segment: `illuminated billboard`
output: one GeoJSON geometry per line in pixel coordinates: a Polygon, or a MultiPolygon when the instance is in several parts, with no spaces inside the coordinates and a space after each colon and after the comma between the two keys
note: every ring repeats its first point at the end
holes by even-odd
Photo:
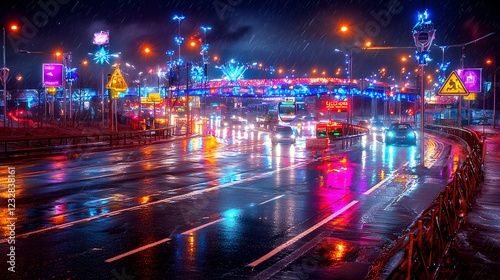
{"type": "Polygon", "coordinates": [[[63,65],[61,64],[43,64],[43,83],[45,87],[62,87],[63,85],[63,65]]]}
{"type": "Polygon", "coordinates": [[[481,84],[482,86],[481,75],[482,69],[480,68],[470,68],[466,69],[460,69],[456,70],[456,72],[459,76],[464,84],[466,88],[469,92],[481,92],[481,84]]]}
{"type": "Polygon", "coordinates": [[[325,105],[327,110],[330,111],[348,111],[349,107],[349,102],[347,101],[325,101],[325,105]]]}

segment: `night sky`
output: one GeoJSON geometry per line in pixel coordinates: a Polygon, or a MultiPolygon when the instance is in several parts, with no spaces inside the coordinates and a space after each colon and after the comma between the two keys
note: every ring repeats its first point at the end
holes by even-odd
{"type": "MultiPolygon", "coordinates": [[[[178,23],[171,18],[176,14],[183,15],[187,18],[181,22],[181,36],[188,38],[201,36],[200,26],[209,26],[213,29],[207,33],[207,40],[210,45],[209,54],[220,56],[221,62],[233,59],[244,63],[258,62],[287,70],[293,68],[301,76],[314,68],[334,76],[336,68],[346,68],[343,54],[334,52],[334,48],[345,49],[351,46],[361,46],[365,40],[370,40],[374,46],[414,46],[411,31],[417,20],[417,12],[422,10],[423,1],[307,1],[270,1],[240,0],[179,1],[141,0],[130,1],[58,0],[40,0],[41,3],[58,3],[56,9],[53,4],[43,8],[38,1],[4,1],[0,5],[0,12],[3,25],[8,26],[13,23],[23,26],[38,23],[36,30],[21,29],[14,35],[8,28],[6,44],[7,65],[11,70],[9,85],[24,88],[35,88],[41,83],[41,63],[54,61],[54,56],[16,53],[16,49],[50,52],[58,50],[73,53],[73,66],[79,68],[80,76],[95,81],[89,86],[100,87],[100,67],[95,64],[88,53],[96,51],[96,46],[92,44],[93,33],[105,30],[110,30],[110,52],[121,52],[120,58],[111,62],[130,63],[146,70],[159,64],[164,66],[169,58],[164,52],[169,49],[177,50],[173,37],[177,35],[178,23]],[[349,34],[339,32],[342,23],[351,26],[349,34]],[[141,51],[146,45],[153,51],[146,57],[141,51]],[[83,67],[78,64],[87,59],[90,65],[83,67]],[[13,78],[18,75],[24,76],[20,83],[13,78]]],[[[465,67],[484,67],[484,60],[488,57],[498,56],[500,44],[500,19],[493,1],[446,1],[426,1],[425,6],[429,11],[437,32],[434,43],[438,45],[450,45],[468,42],[492,32],[497,34],[465,48],[465,67]]],[[[400,57],[404,54],[413,54],[413,49],[354,52],[353,77],[368,76],[384,66],[390,75],[398,75],[401,67],[400,57]]],[[[445,61],[451,62],[450,68],[460,68],[461,48],[450,48],[445,55],[445,61]]],[[[188,48],[185,42],[181,50],[182,57],[192,61],[200,61],[199,49],[188,48]]],[[[432,48],[430,68],[435,70],[437,62],[441,62],[441,49],[432,48]]],[[[253,71],[248,76],[277,78],[278,74],[258,73],[253,71]]],[[[214,74],[209,78],[220,78],[220,72],[210,71],[214,74]]],[[[413,69],[416,64],[412,61],[406,66],[413,69]]]]}

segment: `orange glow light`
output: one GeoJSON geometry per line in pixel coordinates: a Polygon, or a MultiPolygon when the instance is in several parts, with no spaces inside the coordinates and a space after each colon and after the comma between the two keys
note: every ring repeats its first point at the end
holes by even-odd
{"type": "Polygon", "coordinates": [[[11,30],[15,30],[14,31],[18,30],[18,26],[16,25],[12,25],[11,28],[11,30]]]}
{"type": "Polygon", "coordinates": [[[342,26],[340,30],[343,32],[346,32],[348,29],[348,27],[346,26],[342,26]]]}
{"type": "Polygon", "coordinates": [[[144,51],[146,53],[150,53],[151,51],[149,48],[145,48],[144,51]]]}

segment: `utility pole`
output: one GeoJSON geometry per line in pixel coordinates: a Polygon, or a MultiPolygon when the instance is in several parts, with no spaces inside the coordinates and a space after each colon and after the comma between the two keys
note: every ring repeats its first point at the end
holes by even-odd
{"type": "Polygon", "coordinates": [[[189,72],[190,64],[188,63],[186,63],[187,76],[186,81],[186,102],[187,120],[187,135],[190,135],[191,133],[191,123],[190,116],[189,97],[189,72]]]}

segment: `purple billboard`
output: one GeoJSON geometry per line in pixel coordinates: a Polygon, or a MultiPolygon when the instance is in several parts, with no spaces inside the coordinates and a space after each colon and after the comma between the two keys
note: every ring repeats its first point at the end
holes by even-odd
{"type": "Polygon", "coordinates": [[[459,76],[464,84],[466,88],[469,92],[481,92],[481,87],[482,83],[481,78],[482,69],[480,68],[470,68],[466,69],[460,69],[456,70],[456,72],[459,76]]]}
{"type": "Polygon", "coordinates": [[[63,85],[63,65],[61,64],[43,64],[43,83],[45,87],[62,87],[63,85]]]}

